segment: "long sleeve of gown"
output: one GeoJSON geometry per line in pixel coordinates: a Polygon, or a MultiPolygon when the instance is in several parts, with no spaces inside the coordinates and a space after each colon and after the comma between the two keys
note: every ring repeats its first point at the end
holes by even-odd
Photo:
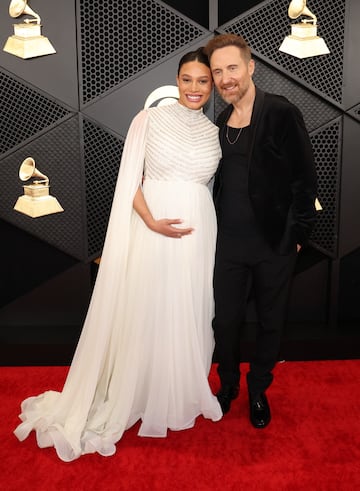
{"type": "Polygon", "coordinates": [[[23,422],[16,428],[15,433],[19,440],[24,440],[32,430],[36,430],[39,447],[54,446],[62,460],[71,460],[81,454],[80,435],[86,423],[100,377],[104,378],[104,365],[111,337],[112,323],[119,299],[124,295],[128,254],[133,199],[142,177],[144,161],[148,116],[146,111],[141,111],[134,119],[129,129],[123,151],[101,262],[87,315],[73,360],[62,393],[49,391],[36,397],[31,397],[23,401],[20,418],[23,422]]]}

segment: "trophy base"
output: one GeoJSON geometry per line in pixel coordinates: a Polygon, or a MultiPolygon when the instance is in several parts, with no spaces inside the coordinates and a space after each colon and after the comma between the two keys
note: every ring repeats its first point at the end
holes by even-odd
{"type": "Polygon", "coordinates": [[[52,196],[33,197],[25,195],[19,197],[14,207],[15,210],[28,216],[35,218],[64,211],[56,198],[52,196]]]}
{"type": "Polygon", "coordinates": [[[325,54],[329,54],[330,52],[323,38],[318,37],[310,38],[298,38],[289,34],[284,40],[279,49],[281,51],[301,59],[325,54]]]}
{"type": "Polygon", "coordinates": [[[296,23],[291,26],[291,35],[285,37],[285,38],[279,49],[279,50],[283,52],[299,58],[304,58],[331,53],[322,37],[317,36],[317,25],[309,23],[296,23]]]}
{"type": "Polygon", "coordinates": [[[14,35],[9,37],[3,49],[6,52],[25,59],[47,55],[57,53],[46,36],[41,36],[40,31],[41,27],[39,25],[23,24],[14,25],[14,35]]]}

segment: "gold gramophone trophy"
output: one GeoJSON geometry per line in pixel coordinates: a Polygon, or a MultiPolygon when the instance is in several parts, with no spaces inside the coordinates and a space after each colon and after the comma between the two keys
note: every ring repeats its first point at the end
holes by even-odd
{"type": "Polygon", "coordinates": [[[279,49],[281,51],[299,58],[305,58],[329,53],[329,50],[323,38],[317,36],[317,18],[306,6],[306,0],[291,0],[288,10],[288,16],[292,19],[296,19],[302,15],[311,18],[303,19],[297,23],[291,24],[291,35],[286,36],[279,49]]]}
{"type": "Polygon", "coordinates": [[[49,194],[49,178],[40,172],[35,166],[35,160],[31,157],[27,157],[22,163],[19,170],[19,176],[22,181],[26,181],[33,177],[40,178],[40,180],[35,180],[29,185],[23,185],[24,195],[19,197],[14,207],[15,210],[34,218],[64,211],[57,199],[49,194]]]}
{"type": "Polygon", "coordinates": [[[23,23],[14,24],[14,35],[9,37],[3,49],[4,51],[19,57],[25,59],[56,53],[56,52],[47,37],[41,35],[41,19],[29,6],[26,0],[11,0],[9,8],[9,14],[12,18],[16,18],[26,13],[34,18],[26,18],[23,23]]]}

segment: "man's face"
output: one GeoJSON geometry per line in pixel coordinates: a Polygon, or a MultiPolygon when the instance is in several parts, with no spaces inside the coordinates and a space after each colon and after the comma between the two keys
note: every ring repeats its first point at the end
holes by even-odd
{"type": "Polygon", "coordinates": [[[247,61],[243,58],[242,54],[239,48],[235,46],[227,46],[227,47],[216,49],[211,56],[210,62],[212,74],[216,88],[223,99],[228,103],[235,104],[243,98],[252,83],[252,77],[255,65],[253,60],[247,61]]]}

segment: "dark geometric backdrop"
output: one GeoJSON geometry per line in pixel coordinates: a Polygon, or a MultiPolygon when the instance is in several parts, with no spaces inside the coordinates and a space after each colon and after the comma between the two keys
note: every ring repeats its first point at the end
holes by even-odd
{"type": "MultiPolygon", "coordinates": [[[[314,149],[319,180],[319,199],[323,207],[312,237],[312,247],[306,252],[300,264],[290,308],[290,321],[309,324],[334,325],[340,320],[352,322],[358,319],[357,308],[342,293],[348,284],[350,291],[358,291],[358,276],[351,270],[359,268],[360,230],[358,219],[360,204],[358,185],[360,181],[360,71],[358,61],[360,3],[356,0],[320,0],[307,5],[318,17],[318,34],[324,38],[331,54],[301,60],[278,51],[282,40],[290,31],[290,20],[287,14],[289,0],[229,2],[201,1],[197,2],[148,0],[69,0],[62,2],[51,0],[31,0],[31,7],[42,19],[42,34],[48,37],[56,50],[56,54],[25,60],[0,51],[0,219],[36,240],[38,244],[47,244],[55,262],[58,252],[72,259],[71,264],[87,264],[100,255],[125,136],[132,117],[141,109],[148,94],[161,85],[174,84],[178,60],[185,51],[204,44],[216,33],[231,32],[243,34],[251,46],[256,63],[255,82],[264,89],[285,95],[302,110],[314,149]],[[50,177],[51,192],[65,209],[63,213],[32,219],[13,210],[17,198],[22,192],[22,184],[18,177],[19,164],[28,156],[33,157],[39,170],[50,177]]],[[[6,2],[0,8],[0,29],[2,46],[12,32],[12,24],[21,21],[10,19],[6,2]]],[[[10,312],[17,311],[14,303],[0,311],[0,328],[9,325],[10,312]]],[[[207,113],[213,120],[224,105],[216,95],[207,113]]]]}

